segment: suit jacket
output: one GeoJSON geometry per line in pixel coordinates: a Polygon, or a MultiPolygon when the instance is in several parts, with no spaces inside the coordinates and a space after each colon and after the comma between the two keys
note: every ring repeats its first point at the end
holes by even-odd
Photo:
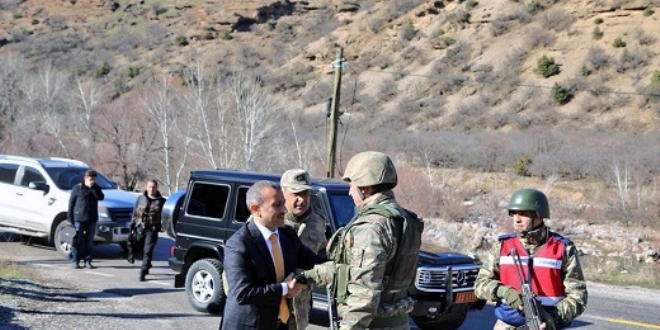
{"type": "MultiPolygon", "coordinates": [[[[278,319],[279,307],[283,291],[281,284],[276,280],[275,266],[264,238],[254,222],[249,222],[241,228],[226,242],[224,254],[224,268],[229,286],[229,290],[220,329],[226,330],[247,329],[257,329],[270,330],[277,329],[279,323],[278,319]]],[[[284,226],[278,229],[279,237],[284,263],[286,276],[298,269],[310,269],[316,264],[326,261],[324,257],[320,257],[304,246],[294,230],[288,226],[284,226]]]]}

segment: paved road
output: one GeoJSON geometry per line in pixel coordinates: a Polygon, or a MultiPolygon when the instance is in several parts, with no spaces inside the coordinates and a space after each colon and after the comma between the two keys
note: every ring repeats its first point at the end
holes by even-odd
{"type": "MultiPolygon", "coordinates": [[[[23,261],[38,269],[46,270],[50,275],[75,283],[79,283],[88,289],[82,293],[89,298],[115,300],[126,307],[126,312],[112,317],[130,318],[135,320],[136,329],[148,324],[148,328],[158,327],[162,329],[217,329],[219,317],[197,313],[189,307],[184,290],[173,288],[173,273],[169,268],[166,261],[173,242],[168,236],[162,235],[155,252],[152,272],[143,283],[138,281],[139,261],[131,265],[121,258],[121,249],[116,245],[103,245],[97,247],[96,265],[100,268],[93,270],[72,270],[68,261],[61,258],[53,248],[41,245],[24,246],[16,242],[0,242],[1,258],[6,258],[10,255],[23,261]],[[131,306],[137,305],[143,309],[148,306],[149,313],[132,313],[131,306]]],[[[623,288],[591,283],[589,285],[590,298],[587,312],[573,323],[573,328],[588,330],[611,330],[660,329],[660,291],[635,288],[623,288]]],[[[473,330],[490,329],[495,320],[492,311],[492,306],[487,305],[482,311],[471,312],[460,330],[473,330]]],[[[318,330],[328,328],[324,311],[318,310],[313,313],[311,320],[313,324],[308,329],[318,330]]]]}

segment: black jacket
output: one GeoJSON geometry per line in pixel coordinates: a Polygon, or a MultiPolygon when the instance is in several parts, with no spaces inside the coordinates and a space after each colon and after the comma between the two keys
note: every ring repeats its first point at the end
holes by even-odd
{"type": "Polygon", "coordinates": [[[68,209],[68,222],[93,222],[98,221],[98,201],[103,200],[105,196],[99,186],[95,184],[90,188],[81,183],[79,183],[72,188],[68,209]]]}

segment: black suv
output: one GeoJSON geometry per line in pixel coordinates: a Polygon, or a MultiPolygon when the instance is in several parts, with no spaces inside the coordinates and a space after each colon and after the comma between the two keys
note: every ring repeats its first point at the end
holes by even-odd
{"type": "MultiPolygon", "coordinates": [[[[245,199],[248,188],[255,182],[261,180],[280,181],[279,175],[227,170],[197,170],[191,172],[187,189],[173,194],[167,199],[163,212],[164,227],[169,235],[175,238],[175,244],[171,249],[170,268],[178,273],[175,277],[175,287],[185,287],[189,303],[199,312],[220,313],[225,299],[221,281],[224,242],[238,229],[244,225],[250,214],[245,199]]],[[[414,284],[409,289],[412,297],[417,301],[411,316],[420,329],[458,329],[463,322],[469,309],[482,309],[484,301],[477,300],[474,294],[473,287],[479,268],[477,260],[462,254],[445,251],[424,243],[414,284]]],[[[328,219],[326,235],[330,236],[334,231],[348,223],[354,214],[354,204],[348,193],[349,185],[335,180],[324,179],[312,181],[312,208],[328,219]]],[[[314,294],[314,307],[327,308],[326,294],[319,292],[314,294]]]]}

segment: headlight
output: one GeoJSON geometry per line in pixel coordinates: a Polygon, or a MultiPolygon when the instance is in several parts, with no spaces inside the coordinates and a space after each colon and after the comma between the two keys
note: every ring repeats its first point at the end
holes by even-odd
{"type": "Polygon", "coordinates": [[[98,209],[98,213],[99,221],[112,221],[110,214],[106,206],[99,206],[98,209]]]}

